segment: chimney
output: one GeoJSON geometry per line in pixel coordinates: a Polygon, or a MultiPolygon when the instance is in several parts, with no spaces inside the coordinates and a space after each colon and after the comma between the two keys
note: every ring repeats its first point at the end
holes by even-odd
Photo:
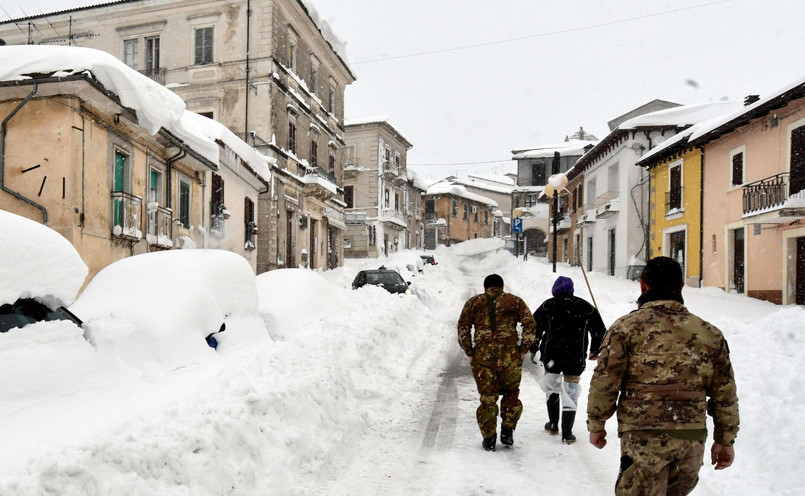
{"type": "Polygon", "coordinates": [[[759,95],[754,94],[756,95],[747,95],[744,100],[744,106],[748,106],[751,105],[756,102],[760,99],[759,95]]]}

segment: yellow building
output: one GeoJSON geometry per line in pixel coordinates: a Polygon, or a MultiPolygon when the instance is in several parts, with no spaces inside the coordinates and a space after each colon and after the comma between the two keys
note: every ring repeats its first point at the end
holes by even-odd
{"type": "Polygon", "coordinates": [[[649,253],[651,257],[668,256],[678,261],[683,267],[687,285],[698,288],[701,277],[701,207],[702,155],[700,149],[687,146],[687,138],[683,136],[677,142],[663,148],[639,161],[638,165],[648,167],[650,180],[649,231],[649,253]]]}

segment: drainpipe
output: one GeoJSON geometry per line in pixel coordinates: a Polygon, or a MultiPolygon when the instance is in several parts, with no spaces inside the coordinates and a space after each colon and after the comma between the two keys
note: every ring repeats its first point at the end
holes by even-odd
{"type": "Polygon", "coordinates": [[[167,208],[172,209],[172,167],[173,163],[185,157],[187,153],[184,149],[182,149],[171,157],[166,161],[167,177],[166,182],[166,186],[168,193],[166,201],[167,205],[166,204],[167,208]]]}
{"type": "Polygon", "coordinates": [[[34,96],[38,90],[38,84],[35,84],[32,92],[27,95],[13,111],[5,118],[0,126],[0,189],[8,193],[18,199],[33,206],[41,211],[43,219],[42,223],[47,225],[48,217],[47,209],[42,205],[6,187],[4,183],[5,157],[5,144],[7,132],[7,124],[34,96]]]}
{"type": "Polygon", "coordinates": [[[704,209],[704,175],[705,171],[704,167],[705,159],[705,153],[703,148],[700,148],[700,189],[701,193],[700,200],[700,232],[699,261],[699,288],[703,287],[703,254],[705,241],[703,237],[704,233],[703,225],[704,209]]]}
{"type": "MultiPolygon", "coordinates": [[[[246,66],[246,81],[245,106],[244,142],[246,141],[249,133],[249,102],[250,80],[250,19],[251,15],[250,0],[247,0],[246,23],[246,56],[245,60],[246,66]]],[[[253,142],[248,144],[253,145],[253,142]]]]}

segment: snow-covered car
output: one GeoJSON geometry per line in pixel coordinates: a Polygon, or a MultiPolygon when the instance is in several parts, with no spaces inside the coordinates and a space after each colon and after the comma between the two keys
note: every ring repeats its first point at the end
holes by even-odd
{"type": "Polygon", "coordinates": [[[420,257],[424,265],[436,265],[437,263],[435,259],[435,256],[431,254],[420,254],[420,257]]]}
{"type": "Polygon", "coordinates": [[[83,320],[88,339],[99,349],[112,350],[124,361],[132,365],[155,362],[170,369],[202,361],[212,354],[211,337],[224,348],[243,343],[271,342],[258,311],[258,299],[254,272],[248,262],[240,255],[225,250],[191,249],[148,253],[125,258],[107,266],[92,279],[70,310],[83,320]]]}
{"type": "Polygon", "coordinates": [[[82,322],[63,306],[72,303],[85,280],[88,268],[70,242],[57,232],[42,224],[4,210],[0,210],[0,268],[0,332],[6,332],[14,328],[21,328],[37,321],[68,320],[80,326],[82,322]]]}
{"type": "Polygon", "coordinates": [[[403,270],[406,270],[411,273],[415,278],[417,274],[422,274],[422,269],[425,265],[421,258],[416,253],[409,251],[398,251],[388,256],[384,264],[386,267],[393,268],[402,274],[403,270]]]}
{"type": "Polygon", "coordinates": [[[374,285],[382,287],[390,293],[411,294],[410,286],[410,282],[406,282],[398,272],[394,270],[388,269],[383,265],[377,269],[371,270],[363,270],[358,273],[353,281],[352,286],[353,289],[358,289],[366,285],[374,285]]]}

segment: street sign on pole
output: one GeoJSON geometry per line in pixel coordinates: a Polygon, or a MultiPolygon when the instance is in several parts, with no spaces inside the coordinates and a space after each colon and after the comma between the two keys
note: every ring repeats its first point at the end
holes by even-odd
{"type": "Polygon", "coordinates": [[[523,231],[523,227],[522,218],[516,218],[512,219],[512,232],[515,233],[522,233],[523,231]]]}

